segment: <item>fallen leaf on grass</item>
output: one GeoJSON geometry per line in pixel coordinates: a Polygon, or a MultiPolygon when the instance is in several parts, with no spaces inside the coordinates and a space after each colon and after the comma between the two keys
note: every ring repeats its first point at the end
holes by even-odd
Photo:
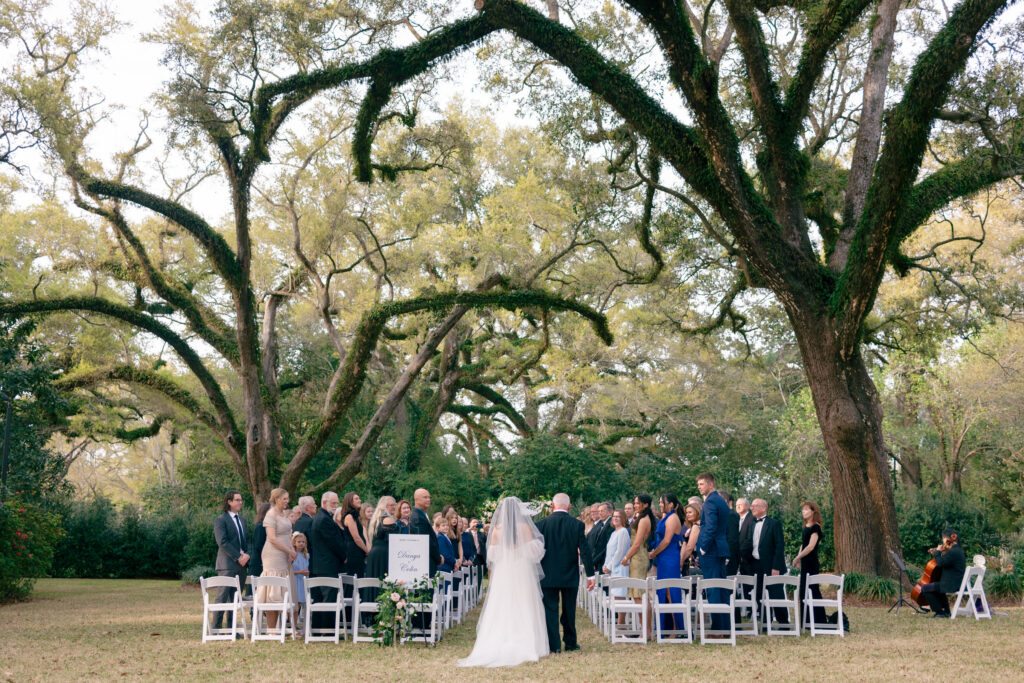
{"type": "Polygon", "coordinates": [[[153,636],[159,636],[162,634],[158,632],[153,632],[148,635],[153,636]]]}

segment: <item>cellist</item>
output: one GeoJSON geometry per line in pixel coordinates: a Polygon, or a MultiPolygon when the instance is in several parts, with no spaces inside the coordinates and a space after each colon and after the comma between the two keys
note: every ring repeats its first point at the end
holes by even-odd
{"type": "Polygon", "coordinates": [[[942,544],[929,550],[936,561],[936,569],[932,571],[931,582],[922,586],[921,591],[928,601],[933,613],[933,618],[950,618],[950,606],[947,594],[958,592],[966,569],[966,560],[964,552],[958,541],[958,536],[955,530],[948,528],[942,532],[942,544]]]}

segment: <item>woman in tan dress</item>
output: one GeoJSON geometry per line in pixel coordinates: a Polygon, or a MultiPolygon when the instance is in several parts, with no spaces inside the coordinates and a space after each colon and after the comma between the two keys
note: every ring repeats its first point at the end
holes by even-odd
{"type": "MultiPolygon", "coordinates": [[[[634,506],[636,517],[632,525],[633,535],[631,546],[621,562],[622,566],[629,566],[629,577],[646,580],[650,566],[648,551],[648,543],[655,526],[654,517],[651,510],[652,498],[646,494],[641,494],[635,497],[634,506]]],[[[637,603],[641,602],[646,589],[628,588],[627,595],[637,603]]],[[[651,637],[648,632],[645,637],[651,637]]]]}
{"type": "MultiPolygon", "coordinates": [[[[270,496],[271,508],[268,512],[263,523],[266,531],[267,539],[262,552],[263,576],[287,577],[291,586],[291,591],[294,602],[295,586],[292,571],[292,563],[296,557],[291,541],[292,524],[289,520],[287,508],[289,501],[289,494],[284,488],[274,488],[270,496]]],[[[279,602],[285,600],[284,589],[277,587],[260,586],[258,594],[260,602],[279,602]]],[[[280,612],[267,612],[268,629],[276,629],[280,612]]]]}

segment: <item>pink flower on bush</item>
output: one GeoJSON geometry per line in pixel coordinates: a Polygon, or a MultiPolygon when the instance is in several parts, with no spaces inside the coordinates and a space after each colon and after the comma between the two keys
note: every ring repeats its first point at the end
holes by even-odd
{"type": "Polygon", "coordinates": [[[399,601],[401,596],[398,592],[392,592],[390,596],[391,600],[395,602],[399,601]]]}
{"type": "Polygon", "coordinates": [[[397,604],[396,602],[396,607],[400,609],[404,608],[406,605],[406,601],[404,600],[400,600],[397,604]]]}

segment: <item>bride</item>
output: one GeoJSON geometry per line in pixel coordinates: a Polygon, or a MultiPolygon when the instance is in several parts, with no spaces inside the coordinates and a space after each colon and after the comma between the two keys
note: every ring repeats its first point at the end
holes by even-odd
{"type": "Polygon", "coordinates": [[[477,638],[470,656],[457,662],[459,666],[478,666],[483,667],[514,666],[527,661],[535,662],[549,653],[540,584],[543,573],[539,564],[545,552],[544,540],[531,518],[534,512],[516,497],[506,497],[500,501],[492,519],[491,533],[487,542],[487,563],[491,575],[484,606],[477,627],[477,638]]]}

